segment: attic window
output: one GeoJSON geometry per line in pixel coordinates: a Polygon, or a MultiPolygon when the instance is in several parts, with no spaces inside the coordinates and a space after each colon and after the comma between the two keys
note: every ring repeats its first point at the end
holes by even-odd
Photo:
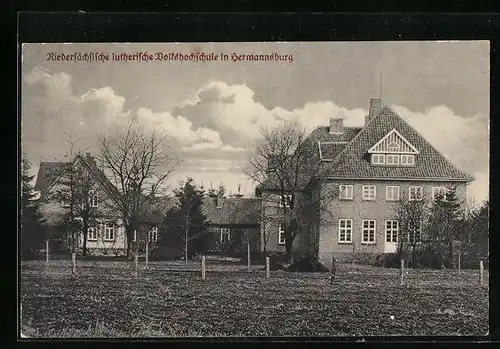
{"type": "Polygon", "coordinates": [[[415,156],[413,155],[406,154],[402,154],[401,157],[401,165],[405,165],[410,166],[415,164],[415,156]]]}
{"type": "Polygon", "coordinates": [[[385,154],[372,154],[372,164],[377,165],[384,165],[385,163],[385,154]]]}
{"type": "Polygon", "coordinates": [[[392,143],[390,143],[387,148],[388,152],[396,152],[400,151],[400,145],[394,142],[392,143]]]}
{"type": "Polygon", "coordinates": [[[386,157],[386,164],[389,165],[399,165],[400,161],[400,157],[399,155],[391,154],[387,154],[386,157]]]}

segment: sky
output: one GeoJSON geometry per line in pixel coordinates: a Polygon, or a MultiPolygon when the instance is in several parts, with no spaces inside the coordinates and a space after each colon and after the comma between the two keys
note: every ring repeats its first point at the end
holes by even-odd
{"type": "Polygon", "coordinates": [[[229,192],[235,193],[239,185],[246,196],[253,196],[255,184],[242,172],[247,166],[247,149],[259,139],[261,125],[272,126],[284,120],[299,121],[309,132],[318,126],[327,125],[329,118],[344,114],[345,125],[362,126],[367,112],[370,98],[382,97],[383,103],[392,108],[459,168],[473,175],[476,179],[467,189],[469,198],[477,203],[487,199],[489,190],[489,126],[490,70],[488,41],[469,41],[433,42],[429,41],[371,42],[347,42],[200,43],[104,44],[24,44],[22,48],[21,79],[21,101],[22,147],[35,175],[41,161],[61,161],[68,152],[68,136],[74,140],[80,150],[95,151],[95,140],[101,134],[111,134],[135,117],[149,127],[161,129],[168,138],[170,150],[184,161],[165,183],[172,188],[189,176],[206,187],[224,185],[229,192]],[[219,61],[192,62],[167,60],[137,61],[112,61],[112,53],[144,53],[156,58],[169,52],[187,54],[194,52],[218,55],[219,61]],[[92,53],[107,54],[111,60],[103,62],[90,62],[53,60],[54,54],[92,53]],[[285,59],[255,62],[232,59],[241,54],[276,54],[285,59]],[[221,54],[227,54],[228,61],[220,61],[221,54]]]}

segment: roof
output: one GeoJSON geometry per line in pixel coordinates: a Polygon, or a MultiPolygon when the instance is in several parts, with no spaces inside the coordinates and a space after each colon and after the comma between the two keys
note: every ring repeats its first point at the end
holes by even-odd
{"type": "Polygon", "coordinates": [[[43,192],[49,188],[55,181],[69,166],[69,162],[41,162],[37,176],[35,185],[34,189],[43,192]]]}
{"type": "MultiPolygon", "coordinates": [[[[317,171],[317,167],[321,158],[326,159],[332,159],[345,148],[350,141],[363,129],[359,127],[344,127],[344,132],[341,134],[330,134],[328,126],[320,126],[313,130],[304,142],[304,146],[311,148],[306,150],[309,156],[307,157],[308,164],[305,171],[297,175],[297,183],[296,190],[306,186],[317,171]]],[[[279,186],[277,178],[270,173],[269,177],[257,187],[262,190],[277,190],[279,186]]]]}
{"type": "Polygon", "coordinates": [[[473,177],[453,165],[412,127],[388,107],[384,107],[379,114],[375,115],[368,123],[352,140],[342,151],[336,154],[335,161],[324,162],[322,175],[329,177],[362,178],[378,178],[382,179],[391,178],[433,180],[450,180],[467,182],[472,181],[473,177]],[[415,166],[402,167],[374,166],[370,165],[369,149],[394,129],[420,151],[415,166]]]}
{"type": "Polygon", "coordinates": [[[176,204],[175,198],[167,196],[158,197],[156,202],[153,208],[146,213],[143,217],[143,221],[150,224],[160,224],[166,215],[167,211],[171,208],[176,204]]]}
{"type": "Polygon", "coordinates": [[[261,199],[255,198],[219,198],[220,207],[217,207],[216,200],[212,198],[206,198],[203,203],[203,211],[207,217],[207,220],[214,225],[258,225],[260,221],[261,199]]]}
{"type": "Polygon", "coordinates": [[[103,187],[108,193],[112,199],[116,199],[120,197],[120,193],[117,188],[113,185],[103,171],[98,168],[94,159],[90,156],[83,157],[85,156],[78,155],[78,157],[91,173],[100,183],[103,187]]]}
{"type": "MultiPolygon", "coordinates": [[[[43,193],[54,185],[59,177],[69,168],[71,162],[41,162],[35,186],[35,190],[39,190],[43,193]]],[[[96,178],[106,191],[110,194],[111,198],[118,198],[120,194],[118,190],[109,180],[102,170],[99,169],[92,157],[77,155],[74,161],[78,161],[85,166],[95,179],[96,178]]]]}

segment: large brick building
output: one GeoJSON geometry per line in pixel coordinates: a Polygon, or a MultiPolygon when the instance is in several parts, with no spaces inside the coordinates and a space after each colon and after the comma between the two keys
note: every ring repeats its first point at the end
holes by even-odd
{"type": "MultiPolygon", "coordinates": [[[[365,126],[357,128],[344,126],[342,117],[330,118],[330,125],[317,127],[307,138],[309,153],[310,168],[320,169],[301,179],[303,184],[300,190],[286,194],[294,196],[292,201],[305,200],[323,200],[325,192],[336,192],[335,197],[319,206],[308,218],[293,242],[294,254],[312,253],[329,266],[332,255],[340,260],[368,254],[395,252],[399,225],[395,217],[395,206],[399,200],[427,200],[431,202],[436,193],[445,192],[447,187],[454,186],[459,199],[465,200],[467,184],[473,181],[473,177],[454,166],[413,128],[388,107],[382,106],[380,99],[371,99],[369,113],[366,117],[365,126]],[[327,213],[331,219],[323,219],[327,213]]],[[[258,188],[262,201],[263,219],[261,225],[261,243],[266,251],[285,252],[283,225],[280,221],[281,209],[284,201],[280,197],[282,193],[268,180],[258,188]]]]}

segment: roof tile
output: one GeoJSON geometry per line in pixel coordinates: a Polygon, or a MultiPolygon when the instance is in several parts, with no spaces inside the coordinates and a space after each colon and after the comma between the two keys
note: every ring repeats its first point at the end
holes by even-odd
{"type": "Polygon", "coordinates": [[[473,180],[473,177],[457,168],[452,164],[414,129],[388,107],[384,107],[346,147],[338,156],[336,161],[324,164],[324,175],[333,177],[362,178],[385,178],[454,180],[467,182],[473,180]],[[374,166],[370,164],[370,158],[367,152],[370,148],[392,130],[396,130],[421,152],[416,157],[415,166],[404,167],[374,166]]]}

